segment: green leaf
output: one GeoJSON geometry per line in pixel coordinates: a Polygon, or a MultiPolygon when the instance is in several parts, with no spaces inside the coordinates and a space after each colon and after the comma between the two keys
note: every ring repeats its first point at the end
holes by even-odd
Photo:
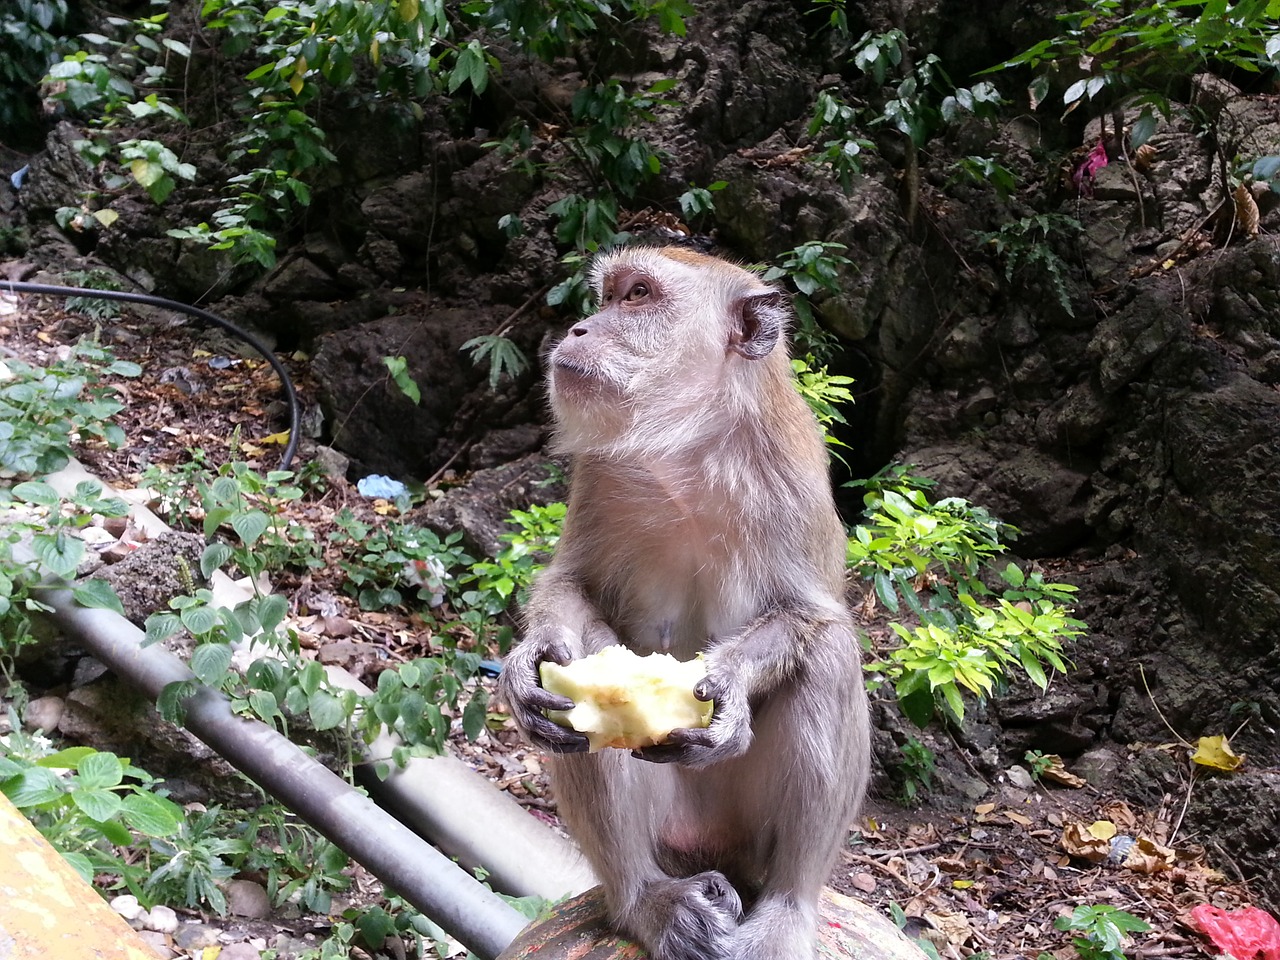
{"type": "Polygon", "coordinates": [[[462,727],[467,738],[472,741],[476,740],[485,727],[487,716],[487,697],[483,688],[478,688],[463,710],[462,719],[462,727]]]}
{"type": "Polygon", "coordinates": [[[897,613],[899,609],[899,599],[892,580],[884,571],[876,571],[873,580],[875,592],[881,603],[892,613],[897,613]]]}
{"type": "Polygon", "coordinates": [[[85,543],[64,529],[59,529],[51,534],[38,534],[32,538],[32,550],[38,560],[57,576],[70,577],[74,574],[85,553],[85,543]]]}
{"type": "Polygon", "coordinates": [[[35,765],[55,769],[75,769],[84,758],[96,752],[93,747],[82,746],[63,749],[35,761],[35,765]]]}
{"type": "Polygon", "coordinates": [[[81,788],[72,791],[71,796],[75,806],[95,821],[107,821],[111,819],[120,811],[122,804],[121,798],[117,794],[105,789],[93,788],[85,789],[81,788]]]}
{"type": "Polygon", "coordinates": [[[194,680],[186,680],[172,682],[166,685],[157,699],[157,709],[163,719],[170,723],[181,725],[185,719],[185,701],[199,691],[199,686],[194,680]]]}
{"type": "Polygon", "coordinates": [[[1023,647],[1019,647],[1018,654],[1023,667],[1030,679],[1043,691],[1047,689],[1047,678],[1042,666],[1035,656],[1023,647]]]}
{"type": "Polygon", "coordinates": [[[233,554],[232,548],[224,542],[216,541],[209,544],[204,550],[200,559],[200,567],[203,577],[207,580],[211,579],[213,574],[230,560],[233,554]]]}
{"type": "MultiPolygon", "coordinates": [[[[77,768],[81,784],[88,788],[109,788],[119,785],[123,779],[124,768],[119,758],[113,753],[96,751],[82,758],[77,768]]],[[[95,817],[93,819],[106,819],[106,817],[95,817]]]]}
{"type": "Polygon", "coordinates": [[[150,615],[145,622],[145,638],[142,646],[148,646],[168,638],[176,634],[182,628],[182,622],[176,614],[164,611],[160,611],[150,615]]]}
{"type": "Polygon", "coordinates": [[[50,769],[39,767],[31,767],[24,770],[19,776],[0,785],[0,789],[17,808],[24,809],[51,802],[61,797],[64,792],[62,779],[50,769]]]}
{"type": "Polygon", "coordinates": [[[315,730],[320,731],[332,729],[343,723],[348,717],[341,700],[337,697],[325,690],[316,690],[308,697],[308,713],[315,730]]]}
{"type": "Polygon", "coordinates": [[[259,718],[270,723],[275,717],[282,717],[275,696],[267,691],[263,690],[251,690],[248,697],[250,707],[259,718]]]}
{"type": "Polygon", "coordinates": [[[899,694],[898,700],[899,706],[905,716],[920,729],[926,728],[933,717],[934,707],[934,698],[932,693],[926,686],[912,691],[905,695],[899,694]]]}
{"type": "Polygon", "coordinates": [[[60,497],[52,486],[42,481],[28,481],[16,484],[11,491],[14,496],[25,502],[52,508],[58,506],[60,502],[60,497]]]}
{"type": "Polygon", "coordinates": [[[190,668],[199,680],[209,686],[218,686],[226,676],[232,660],[232,650],[228,644],[220,643],[206,643],[197,647],[191,657],[190,668]]]}
{"type": "Polygon", "coordinates": [[[216,609],[202,604],[183,609],[180,614],[181,623],[193,636],[200,637],[208,634],[218,626],[218,613],[216,609]]]}
{"type": "Polygon", "coordinates": [[[177,833],[183,821],[183,811],[173,801],[148,793],[136,792],[126,795],[123,800],[122,818],[129,827],[151,837],[166,837],[177,833]]]}
{"type": "Polygon", "coordinates": [[[252,546],[269,527],[269,520],[265,512],[254,510],[236,514],[231,517],[231,526],[246,546],[252,546]]]}
{"type": "Polygon", "coordinates": [[[117,846],[126,847],[133,845],[134,839],[125,825],[114,819],[94,821],[94,827],[111,843],[117,846]]]}
{"type": "Polygon", "coordinates": [[[286,598],[280,595],[273,594],[261,598],[258,602],[256,611],[259,624],[264,632],[271,632],[282,622],[288,611],[288,602],[286,598]]]}
{"type": "Polygon", "coordinates": [[[106,609],[111,610],[120,615],[124,615],[124,609],[118,596],[111,585],[107,581],[99,579],[92,579],[78,583],[72,589],[72,597],[80,604],[85,607],[106,609]]]}

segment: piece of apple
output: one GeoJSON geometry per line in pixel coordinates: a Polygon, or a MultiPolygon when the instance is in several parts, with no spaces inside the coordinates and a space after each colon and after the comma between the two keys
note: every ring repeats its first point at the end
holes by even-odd
{"type": "Polygon", "coordinates": [[[569,711],[547,711],[549,719],[587,735],[592,753],[607,747],[631,749],[663,743],[673,729],[708,727],[713,711],[713,702],[697,700],[692,689],[707,673],[701,657],[684,663],[667,654],[638,655],[626,647],[614,645],[564,666],[551,662],[541,663],[540,674],[545,690],[571,698],[576,705],[569,711]]]}

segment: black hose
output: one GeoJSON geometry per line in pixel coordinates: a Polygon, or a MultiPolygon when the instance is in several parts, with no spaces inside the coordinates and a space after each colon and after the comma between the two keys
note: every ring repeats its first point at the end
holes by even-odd
{"type": "Polygon", "coordinates": [[[74,287],[8,280],[0,280],[0,291],[41,294],[65,297],[81,297],[132,302],[165,308],[185,313],[224,330],[253,347],[270,365],[279,378],[284,389],[289,410],[289,438],[282,456],[279,469],[288,470],[296,453],[301,431],[301,409],[293,382],[284,366],[271,350],[254,335],[230,322],[204,309],[154,295],[133,292],[74,287]]]}

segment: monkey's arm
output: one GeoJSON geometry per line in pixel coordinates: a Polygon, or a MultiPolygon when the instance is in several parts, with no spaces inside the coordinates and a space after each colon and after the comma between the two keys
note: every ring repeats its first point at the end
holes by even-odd
{"type": "Polygon", "coordinates": [[[551,661],[564,665],[616,640],[576,579],[555,569],[553,564],[536,582],[530,601],[524,612],[523,640],[505,657],[500,688],[517,724],[533,744],[540,749],[558,753],[585,752],[589,745],[587,736],[549,721],[543,710],[570,710],[575,705],[569,698],[548,692],[542,686],[538,668],[544,661],[551,661]]]}
{"type": "MultiPolygon", "coordinates": [[[[785,685],[817,685],[813,679],[825,668],[812,662],[816,659],[838,675],[849,665],[857,671],[857,655],[852,625],[844,613],[813,608],[779,607],[756,619],[735,636],[714,643],[706,653],[707,676],[693,688],[697,699],[716,701],[710,727],[673,730],[666,744],[635,751],[636,757],[656,762],[675,762],[693,766],[705,766],[745,754],[751,743],[753,709],[785,685]]],[[[838,683],[838,678],[826,678],[822,684],[838,683]]]]}

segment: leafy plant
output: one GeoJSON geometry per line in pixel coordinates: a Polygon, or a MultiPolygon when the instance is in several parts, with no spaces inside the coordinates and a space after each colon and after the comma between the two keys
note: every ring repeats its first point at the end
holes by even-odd
{"type": "Polygon", "coordinates": [[[157,788],[157,782],[149,774],[112,753],[81,746],[58,750],[44,737],[24,732],[15,713],[9,712],[11,732],[0,737],[0,790],[89,882],[97,875],[114,876],[136,893],[142,893],[140,884],[145,870],[133,863],[134,855],[122,856],[117,848],[135,850],[140,844],[134,834],[157,839],[176,835],[183,821],[182,811],[157,788]]]}
{"type": "Polygon", "coordinates": [[[38,108],[35,92],[40,80],[62,46],[59,34],[66,26],[69,14],[67,0],[13,0],[0,11],[0,136],[7,139],[36,125],[38,108]]]}
{"type": "MultiPolygon", "coordinates": [[[[846,403],[853,404],[853,396],[849,388],[854,381],[851,377],[829,374],[826,366],[816,367],[816,360],[810,355],[803,358],[796,358],[792,360],[796,388],[809,405],[820,425],[825,442],[832,447],[848,447],[829,431],[832,423],[848,424],[838,406],[846,403]]],[[[841,459],[834,449],[831,454],[841,459]]]]}
{"type": "Polygon", "coordinates": [[[236,871],[226,860],[231,856],[248,854],[250,846],[246,839],[227,836],[221,820],[221,808],[216,806],[183,819],[175,834],[151,840],[152,851],[163,861],[151,874],[146,882],[147,894],[166,901],[178,899],[193,908],[205,903],[221,916],[226,914],[227,902],[220,885],[235,875],[236,871]]]}
{"type": "Polygon", "coordinates": [[[507,522],[518,527],[515,531],[503,534],[500,538],[506,545],[491,562],[483,561],[473,565],[470,576],[463,579],[466,588],[460,598],[461,603],[470,608],[473,616],[483,619],[495,617],[504,611],[514,596],[521,602],[534,574],[544,566],[558,543],[566,511],[565,503],[556,502],[545,506],[531,505],[528,510],[513,510],[507,522]]]}
{"type": "Polygon", "coordinates": [[[386,356],[383,360],[393,381],[403,394],[417,406],[421,401],[421,392],[417,383],[408,372],[407,361],[403,356],[386,356]]]}
{"type": "Polygon", "coordinates": [[[454,532],[442,539],[434,531],[409,524],[389,521],[377,526],[360,521],[347,509],[335,515],[336,530],[329,539],[343,552],[338,564],[346,575],[344,589],[358,598],[361,609],[374,610],[402,604],[404,599],[401,587],[416,588],[416,598],[427,606],[437,607],[442,603],[456,571],[471,564],[472,560],[459,545],[462,533],[454,532]]]}
{"type": "Polygon", "coordinates": [[[1033,109],[1048,101],[1052,88],[1065,84],[1061,100],[1068,114],[1084,103],[1101,103],[1116,116],[1118,129],[1125,111],[1142,108],[1129,134],[1134,149],[1146,141],[1156,129],[1156,113],[1169,116],[1168,88],[1176,81],[1214,67],[1231,67],[1250,73],[1274,69],[1280,61],[1280,40],[1275,33],[1279,22],[1271,5],[1253,0],[1215,0],[1209,4],[1171,3],[1125,4],[1117,0],[1087,0],[1076,9],[1057,17],[1063,31],[984,72],[991,73],[1027,66],[1035,75],[1028,91],[1033,109]]]}
{"type": "Polygon", "coordinates": [[[858,109],[830,91],[821,91],[817,97],[807,133],[821,142],[821,150],[814,155],[814,161],[829,168],[847,193],[851,189],[853,176],[862,172],[862,155],[875,147],[871,141],[859,135],[858,109]]]}
{"type": "Polygon", "coordinates": [[[1026,280],[1039,274],[1047,283],[1051,292],[1068,316],[1074,316],[1067,280],[1069,268],[1053,247],[1052,241],[1065,234],[1074,239],[1082,228],[1077,220],[1062,214],[1046,213],[1026,216],[993,232],[978,232],[977,237],[982,242],[991,244],[1000,258],[1004,260],[1006,279],[1012,283],[1017,277],[1026,280]]]}
{"type": "Polygon", "coordinates": [[[906,805],[913,805],[932,789],[932,780],[936,767],[936,758],[933,752],[918,739],[912,737],[899,747],[901,756],[898,772],[902,779],[903,800],[906,805]]]}
{"type": "Polygon", "coordinates": [[[68,356],[45,367],[31,365],[17,359],[0,360],[0,468],[21,476],[52,473],[65,465],[71,456],[73,442],[98,441],[114,449],[125,441],[124,431],[110,420],[124,407],[104,378],[110,376],[137,377],[142,369],[133,362],[112,359],[110,351],[89,340],[83,340],[73,347],[68,356]]]}
{"type": "Polygon", "coordinates": [[[1151,929],[1147,923],[1127,912],[1107,905],[1083,905],[1078,907],[1068,916],[1059,916],[1054,923],[1055,929],[1079,933],[1072,941],[1081,960],[1120,960],[1124,957],[1123,948],[1128,939],[1127,933],[1145,932],[1151,929]]]}
{"type": "Polygon", "coordinates": [[[131,139],[123,142],[118,146],[122,164],[134,179],[148,194],[155,203],[162,203],[171,194],[176,185],[175,177],[189,181],[195,179],[196,169],[192,164],[181,162],[175,154],[163,144],[154,140],[131,139]]]}
{"type": "Polygon", "coordinates": [[[1024,757],[1028,765],[1031,776],[1035,780],[1039,780],[1054,764],[1053,759],[1038,750],[1027,750],[1024,757]]]}
{"type": "Polygon", "coordinates": [[[802,348],[818,359],[814,362],[825,362],[836,347],[831,335],[821,328],[814,317],[811,298],[819,294],[837,294],[841,293],[840,274],[843,268],[855,266],[841,251],[848,249],[844,244],[833,241],[807,241],[780,255],[779,263],[764,270],[763,279],[769,281],[784,278],[789,279],[799,292],[792,301],[798,322],[796,336],[802,348]]]}
{"type": "Polygon", "coordinates": [[[514,379],[529,368],[529,360],[516,344],[508,338],[499,334],[492,334],[471,338],[462,345],[461,349],[471,351],[472,362],[479,365],[487,358],[489,363],[488,383],[491,390],[496,390],[499,382],[504,375],[514,379]]]}
{"type": "Polygon", "coordinates": [[[864,668],[876,676],[869,685],[873,690],[885,682],[892,683],[901,710],[917,725],[925,727],[939,705],[955,721],[964,721],[963,691],[986,697],[1005,684],[1011,671],[1020,671],[1043,690],[1048,684],[1047,668],[1065,672],[1062,644],[1083,632],[1084,624],[1070,617],[1066,606],[1076,589],[1070,585],[1046,583],[1038,572],[1029,576],[1014,563],[998,569],[994,558],[1005,549],[999,538],[1016,534],[1016,529],[991,518],[985,510],[956,497],[930,503],[921,480],[898,467],[864,482],[867,522],[856,527],[848,542],[848,566],[871,583],[875,596],[891,614],[898,614],[903,603],[919,622],[912,627],[896,621],[889,623],[900,644],[864,668]],[[982,573],[996,573],[1006,586],[999,597],[983,582],[982,573]]]}
{"type": "Polygon", "coordinates": [[[993,158],[972,155],[962,157],[952,165],[952,174],[948,182],[952,183],[963,180],[979,184],[992,186],[1002,198],[1009,198],[1016,188],[1017,182],[1013,172],[993,158]]]}

